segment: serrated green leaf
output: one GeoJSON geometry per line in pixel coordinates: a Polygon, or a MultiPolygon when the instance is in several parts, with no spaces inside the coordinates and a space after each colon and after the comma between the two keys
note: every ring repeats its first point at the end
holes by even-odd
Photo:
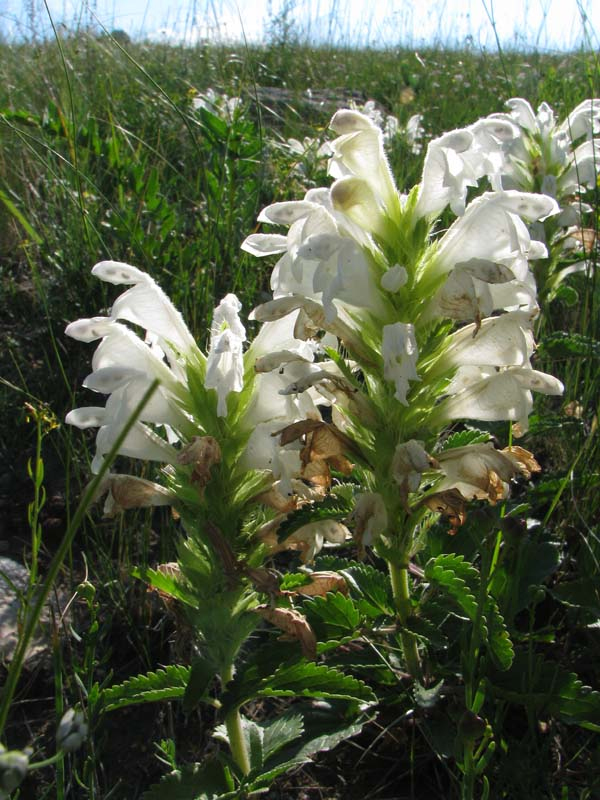
{"type": "Polygon", "coordinates": [[[447,614],[447,609],[441,609],[440,606],[432,601],[428,601],[425,605],[420,608],[419,615],[411,615],[406,623],[406,627],[420,639],[436,648],[446,648],[448,645],[448,638],[441,632],[440,622],[447,614]],[[436,611],[433,615],[434,621],[430,618],[432,615],[432,611],[436,611]]]}
{"type": "Polygon", "coordinates": [[[579,357],[600,358],[600,342],[588,336],[582,334],[563,331],[559,331],[546,336],[538,345],[538,349],[540,353],[554,358],[579,357]]]}
{"type": "Polygon", "coordinates": [[[491,587],[493,594],[500,599],[502,612],[511,625],[515,615],[530,603],[530,587],[540,585],[557,569],[559,561],[559,547],[555,542],[541,541],[529,536],[519,542],[514,552],[508,554],[504,564],[497,569],[491,587]]]}
{"type": "Polygon", "coordinates": [[[278,529],[278,542],[282,543],[295,531],[306,524],[331,519],[341,521],[347,517],[351,509],[351,504],[342,497],[330,494],[323,501],[313,504],[308,504],[289,514],[286,519],[282,521],[278,529]]]}
{"type": "Polygon", "coordinates": [[[477,604],[472,586],[476,587],[479,577],[477,570],[461,555],[449,554],[441,554],[428,561],[425,567],[425,579],[450,595],[473,622],[476,618],[477,612],[477,604]]]}
{"type": "Polygon", "coordinates": [[[280,668],[265,685],[259,687],[259,694],[263,696],[284,696],[315,697],[329,699],[339,699],[372,702],[376,699],[371,689],[361,681],[324,664],[316,664],[312,662],[303,661],[296,664],[280,668]]]}
{"type": "Polygon", "coordinates": [[[587,610],[597,618],[600,618],[600,588],[597,577],[586,577],[560,583],[552,588],[551,594],[565,604],[587,610]]]}
{"type": "Polygon", "coordinates": [[[264,733],[263,728],[253,721],[246,718],[242,718],[242,728],[250,763],[251,770],[261,771],[264,761],[263,743],[264,733]]]}
{"type": "Polygon", "coordinates": [[[507,700],[527,707],[538,717],[555,716],[567,723],[576,724],[588,729],[600,732],[600,693],[583,684],[577,675],[552,662],[546,661],[538,654],[530,656],[528,651],[520,651],[515,657],[510,669],[495,676],[493,682],[493,688],[497,695],[507,700]]]}
{"type": "MultiPolygon", "coordinates": [[[[336,651],[329,656],[328,663],[342,670],[350,670],[354,674],[364,677],[369,683],[373,684],[394,686],[398,686],[398,675],[390,666],[389,654],[379,657],[376,646],[371,646],[363,642],[357,642],[355,647],[336,651]]],[[[397,672],[404,671],[404,664],[401,669],[397,672]]]]}
{"type": "Polygon", "coordinates": [[[280,590],[285,591],[292,591],[304,585],[310,584],[312,579],[310,573],[302,572],[304,573],[295,573],[289,572],[284,575],[279,585],[280,590]]]}
{"type": "Polygon", "coordinates": [[[150,586],[161,591],[191,607],[197,608],[198,602],[192,593],[188,591],[172,576],[150,568],[133,567],[131,571],[132,576],[142,580],[150,586]]]}
{"type": "Polygon", "coordinates": [[[485,605],[485,623],[488,647],[499,669],[504,670],[509,669],[514,658],[514,650],[506,625],[495,600],[492,596],[488,596],[485,605]]]}
{"type": "Polygon", "coordinates": [[[299,740],[303,733],[304,729],[304,724],[302,715],[291,711],[274,720],[267,725],[264,725],[264,735],[263,744],[265,761],[269,759],[284,746],[295,740],[299,740]]]}
{"type": "Polygon", "coordinates": [[[241,676],[229,684],[226,692],[222,699],[222,706],[225,713],[258,696],[269,697],[314,697],[319,698],[353,700],[361,702],[372,702],[376,699],[371,689],[361,681],[323,664],[316,664],[303,659],[294,663],[282,664],[274,670],[273,674],[263,677],[241,676]]]}
{"type": "Polygon", "coordinates": [[[237,793],[231,791],[232,787],[225,767],[215,759],[203,764],[198,763],[187,765],[180,770],[175,770],[163,777],[159,783],[152,786],[142,795],[142,800],[225,800],[229,798],[233,799],[237,793]]]}
{"type": "Polygon", "coordinates": [[[266,771],[253,780],[253,787],[269,786],[276,777],[294,767],[310,761],[312,756],[318,753],[330,751],[347,739],[360,733],[366,720],[352,720],[342,719],[332,710],[319,710],[310,707],[302,714],[303,728],[302,736],[297,738],[275,756],[265,762],[266,771]]]}
{"type": "Polygon", "coordinates": [[[358,608],[364,613],[372,617],[384,615],[391,616],[395,614],[391,585],[388,575],[372,566],[360,563],[355,563],[337,570],[346,578],[353,596],[362,598],[357,603],[358,608]]]}
{"type": "Polygon", "coordinates": [[[490,436],[489,432],[483,431],[476,429],[468,429],[451,434],[444,442],[441,451],[444,452],[448,450],[473,444],[486,442],[490,440],[490,436]]]}
{"type": "Polygon", "coordinates": [[[324,597],[318,596],[305,601],[303,606],[309,623],[317,636],[317,641],[326,642],[331,639],[338,639],[355,635],[360,619],[360,614],[352,599],[339,592],[330,592],[324,597]]]}
{"type": "Polygon", "coordinates": [[[205,658],[197,656],[192,661],[189,679],[183,698],[183,709],[187,713],[197,706],[215,675],[215,666],[205,658]]]}
{"type": "Polygon", "coordinates": [[[135,704],[178,698],[184,695],[190,677],[190,668],[179,665],[171,665],[163,669],[139,675],[120,684],[101,690],[100,699],[104,706],[105,710],[109,711],[135,704]]]}

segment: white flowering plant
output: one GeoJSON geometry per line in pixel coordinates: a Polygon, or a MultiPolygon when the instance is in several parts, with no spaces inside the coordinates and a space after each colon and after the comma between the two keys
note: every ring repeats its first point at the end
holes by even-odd
{"type": "Polygon", "coordinates": [[[522,98],[513,98],[507,101],[508,113],[492,115],[492,119],[502,120],[516,127],[516,135],[503,143],[501,164],[492,178],[496,188],[538,192],[556,199],[560,209],[558,214],[536,223],[535,235],[547,244],[548,255],[539,261],[534,270],[540,302],[545,303],[559,297],[570,305],[577,304],[577,293],[573,287],[564,285],[565,279],[574,274],[583,274],[590,278],[594,266],[590,256],[597,244],[588,199],[597,187],[600,162],[600,98],[584,100],[559,123],[552,108],[546,103],[541,103],[536,114],[528,101],[522,98]]]}
{"type": "Polygon", "coordinates": [[[397,188],[384,150],[384,132],[368,115],[348,108],[333,115],[328,169],[332,185],[309,189],[301,200],[270,203],[257,220],[269,230],[250,234],[241,247],[252,256],[278,258],[271,275],[272,298],[249,313],[259,332],[249,343],[238,297],[228,293],[213,312],[207,353],[200,349],[179,313],[149,274],[113,260],[96,264],[92,273],[105,282],[130,287],[115,300],[107,316],[72,322],[66,333],[85,342],[100,340],[84,387],[107,396],[106,405],[73,409],[66,421],[81,428],[98,428],[93,471],[101,470],[126,421],[132,426],[118,448],[120,455],[156,464],[155,481],[108,471],[98,489],[108,516],[139,506],[171,505],[181,523],[177,562],[135,572],[182,612],[191,632],[190,662],[103,691],[105,711],[147,698],[182,697],[186,710],[204,702],[220,710],[224,723],[214,735],[228,743],[231,755],[197,765],[192,772],[175,769],[150,797],[184,779],[193,797],[214,779],[214,798],[263,790],[275,776],[360,729],[376,696],[364,682],[338,667],[368,678],[373,662],[339,654],[340,645],[374,642],[392,655],[376,664],[388,682],[410,679],[417,704],[426,702],[445,666],[434,662],[435,628],[448,624],[449,611],[439,618],[439,596],[462,618],[462,686],[456,756],[468,798],[496,747],[492,728],[481,715],[492,668],[507,672],[518,662],[493,581],[502,543],[518,522],[506,505],[511,486],[541,470],[533,454],[511,440],[526,431],[536,392],[559,398],[564,390],[559,379],[535,368],[534,323],[539,314],[534,266],[549,255],[546,242],[535,235],[562,212],[555,196],[503,185],[508,153],[522,135],[514,119],[494,116],[440,136],[428,145],[421,182],[405,194],[397,188]],[[319,697],[345,704],[344,722],[333,721],[320,737],[311,732],[313,710],[299,706],[270,723],[256,723],[239,708],[258,696],[319,697]],[[440,519],[450,535],[469,525],[469,514],[478,527],[482,554],[479,569],[460,553],[428,551],[427,538],[440,519]],[[132,425],[131,416],[141,397],[157,381],[158,387],[132,425]],[[276,630],[293,642],[266,644],[276,630]],[[467,508],[479,500],[503,513],[467,508]],[[493,435],[510,432],[504,448],[493,435]],[[452,214],[456,218],[444,231],[440,222],[452,214]]]}

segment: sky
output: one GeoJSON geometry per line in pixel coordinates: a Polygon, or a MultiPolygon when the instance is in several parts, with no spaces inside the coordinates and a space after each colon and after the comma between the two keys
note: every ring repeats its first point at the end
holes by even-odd
{"type": "Polygon", "coordinates": [[[313,42],[381,46],[442,44],[496,48],[496,33],[503,46],[533,47],[542,50],[568,50],[584,45],[595,48],[600,46],[600,0],[417,0],[259,0],[92,0],[88,3],[73,0],[0,0],[0,35],[9,39],[50,35],[48,9],[55,23],[64,23],[71,29],[82,23],[124,30],[133,37],[193,43],[204,40],[265,41],[275,18],[289,26],[289,31],[313,42]]]}

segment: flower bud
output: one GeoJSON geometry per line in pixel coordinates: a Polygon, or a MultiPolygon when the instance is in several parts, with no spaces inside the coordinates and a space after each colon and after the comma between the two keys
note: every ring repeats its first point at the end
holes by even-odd
{"type": "Polygon", "coordinates": [[[464,741],[474,741],[482,737],[486,729],[486,721],[482,718],[470,710],[466,710],[460,719],[458,727],[459,735],[464,741]]]}
{"type": "Polygon", "coordinates": [[[28,753],[16,750],[10,751],[0,744],[0,797],[4,797],[6,793],[10,793],[20,785],[26,776],[28,768],[29,758],[28,753]]]}
{"type": "Polygon", "coordinates": [[[72,707],[63,716],[59,724],[56,735],[57,748],[67,752],[72,752],[78,749],[87,737],[88,729],[83,712],[74,710],[72,707]]]}

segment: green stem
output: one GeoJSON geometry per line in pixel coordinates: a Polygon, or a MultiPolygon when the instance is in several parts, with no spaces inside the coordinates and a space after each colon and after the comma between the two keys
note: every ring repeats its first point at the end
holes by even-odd
{"type": "MultiPolygon", "coordinates": [[[[234,760],[244,775],[249,775],[251,768],[249,757],[243,732],[242,719],[237,707],[226,715],[225,721],[230,747],[234,760]]],[[[231,665],[222,673],[222,681],[224,686],[233,679],[233,666],[231,665]]]]}
{"type": "Polygon", "coordinates": [[[394,600],[398,614],[398,618],[402,626],[400,633],[404,654],[409,674],[417,680],[421,680],[421,666],[416,639],[412,633],[407,630],[405,626],[412,610],[407,566],[400,566],[392,561],[388,562],[394,600]]]}
{"type": "Polygon", "coordinates": [[[51,562],[45,579],[32,598],[25,619],[22,632],[10,665],[0,700],[0,737],[1,739],[7,721],[10,705],[15,692],[22,669],[28,645],[38,625],[40,616],[63,561],[101,482],[118,453],[124,440],[159,385],[157,378],[146,391],[124,426],[106,457],[101,468],[87,488],[77,508],[69,526],[51,562]]]}
{"type": "Polygon", "coordinates": [[[473,754],[474,744],[472,740],[464,743],[463,772],[463,776],[461,796],[461,800],[473,800],[475,784],[475,768],[473,754]]]}
{"type": "Polygon", "coordinates": [[[39,769],[44,768],[63,761],[65,756],[65,751],[59,751],[54,755],[44,760],[37,762],[28,764],[28,772],[39,769]]]}

